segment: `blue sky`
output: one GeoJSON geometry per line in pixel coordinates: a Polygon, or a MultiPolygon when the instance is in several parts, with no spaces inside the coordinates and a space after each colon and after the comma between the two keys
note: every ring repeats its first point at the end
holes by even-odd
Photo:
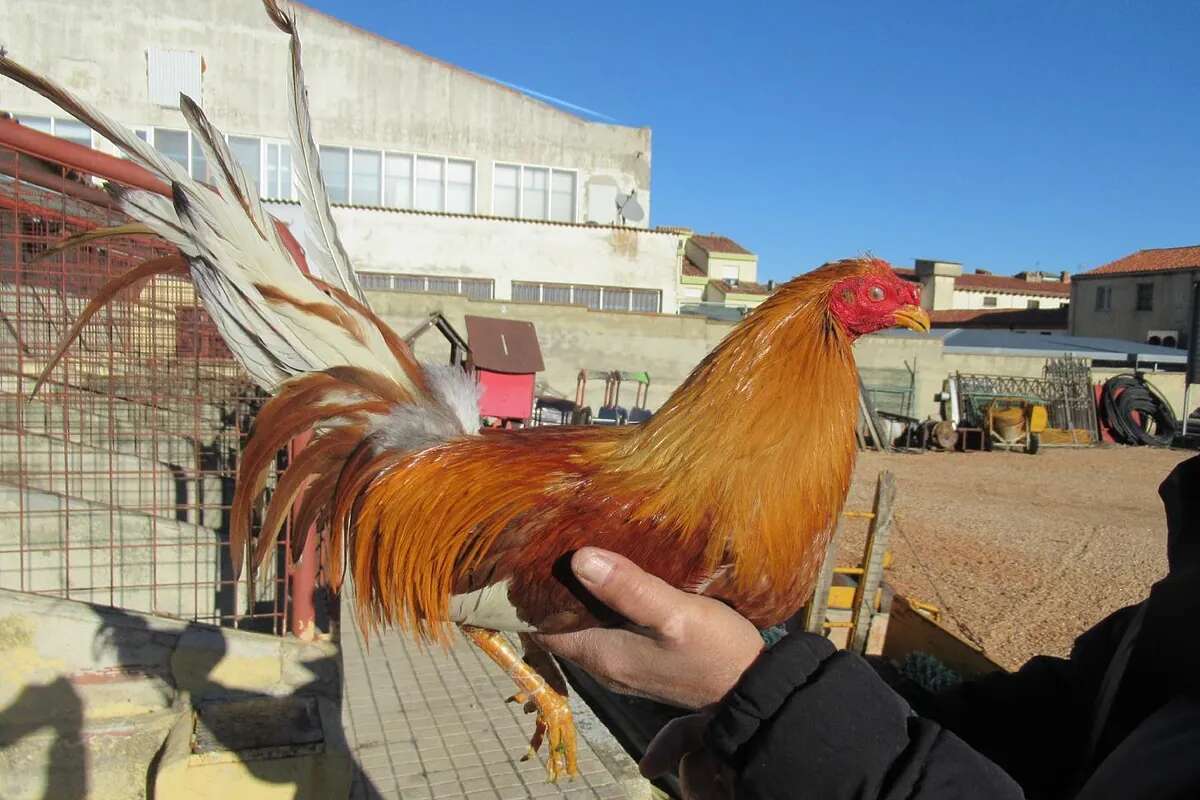
{"type": "Polygon", "coordinates": [[[727,234],[760,255],[760,278],[783,278],[835,258],[867,251],[906,267],[917,257],[943,258],[1005,274],[1031,268],[1082,271],[1139,249],[1200,243],[1200,3],[1136,2],[801,3],[613,2],[578,12],[536,3],[426,3],[307,0],[315,7],[457,65],[601,112],[622,124],[652,127],[652,223],[727,234]]]}

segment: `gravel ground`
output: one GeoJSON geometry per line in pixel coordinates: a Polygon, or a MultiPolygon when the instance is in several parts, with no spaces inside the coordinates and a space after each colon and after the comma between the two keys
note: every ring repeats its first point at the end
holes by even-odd
{"type": "MultiPolygon", "coordinates": [[[[877,472],[890,469],[897,477],[896,519],[891,548],[896,558],[887,577],[897,591],[940,606],[944,625],[968,638],[977,638],[991,658],[1013,669],[1038,653],[1066,655],[1075,637],[1111,612],[1143,598],[1149,586],[1166,572],[1165,524],[1156,486],[1189,452],[1139,448],[1109,447],[1085,449],[1049,449],[1035,456],[1004,452],[976,453],[860,454],[847,509],[870,509],[877,472]]],[[[841,564],[860,561],[866,524],[851,524],[844,533],[840,556],[841,564]]]]}

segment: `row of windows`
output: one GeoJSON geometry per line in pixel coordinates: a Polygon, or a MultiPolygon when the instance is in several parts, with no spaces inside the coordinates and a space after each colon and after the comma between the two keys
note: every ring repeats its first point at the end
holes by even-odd
{"type": "MultiPolygon", "coordinates": [[[[1136,288],[1135,310],[1140,311],[1153,311],[1154,283],[1137,283],[1136,288]]],[[[1095,311],[1110,311],[1112,307],[1112,286],[1107,286],[1096,286],[1095,305],[1095,311]]]]}
{"type": "Polygon", "coordinates": [[[413,293],[459,294],[473,299],[490,300],[494,295],[494,281],[490,279],[464,278],[386,273],[364,272],[359,271],[357,275],[363,288],[369,290],[395,291],[413,293]]]}
{"type": "MultiPolygon", "coordinates": [[[[358,148],[322,146],[320,152],[322,174],[331,202],[382,207],[476,214],[476,163],[472,160],[358,148]]],[[[573,222],[577,220],[578,182],[576,171],[517,164],[495,163],[493,178],[493,215],[526,219],[573,222]]],[[[226,139],[232,153],[264,198],[293,200],[298,197],[292,182],[291,146],[284,141],[252,136],[228,135],[226,139]]],[[[153,127],[136,130],[137,135],[186,169],[195,180],[209,180],[202,147],[189,130],[153,127]]],[[[93,146],[92,130],[72,118],[21,117],[23,125],[88,146],[93,146]]]]}
{"type": "Polygon", "coordinates": [[[572,171],[522,165],[496,163],[494,167],[493,196],[493,213],[498,216],[538,220],[548,220],[564,222],[574,222],[576,218],[576,173],[572,171]]]}
{"type": "MultiPolygon", "coordinates": [[[[982,300],[983,307],[997,307],[998,299],[996,296],[984,296],[982,300]]],[[[1030,299],[1026,301],[1026,309],[1039,309],[1041,306],[1041,301],[1034,299],[1030,299]]]]}
{"type": "Polygon", "coordinates": [[[512,301],[517,302],[582,305],[595,310],[644,312],[656,313],[661,310],[661,291],[657,290],[587,285],[513,281],[512,286],[512,301]]]}
{"type": "Polygon", "coordinates": [[[397,208],[470,214],[475,213],[475,162],[467,160],[356,148],[321,146],[320,150],[321,170],[331,202],[397,208]]]}
{"type": "MultiPolygon", "coordinates": [[[[559,304],[575,304],[598,310],[658,313],[661,309],[661,291],[657,290],[585,285],[513,281],[512,287],[512,302],[559,304]]],[[[363,289],[417,293],[459,294],[474,299],[488,300],[494,298],[494,280],[488,279],[368,272],[357,272],[363,289]]]]}

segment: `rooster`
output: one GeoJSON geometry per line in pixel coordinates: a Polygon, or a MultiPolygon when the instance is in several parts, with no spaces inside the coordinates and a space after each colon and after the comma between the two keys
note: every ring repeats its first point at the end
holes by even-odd
{"type": "MultiPolygon", "coordinates": [[[[182,256],[150,261],[113,280],[84,311],[39,379],[39,386],[86,321],[123,288],[150,275],[186,270],[229,348],[255,381],[273,395],[258,415],[240,464],[231,522],[231,553],[239,575],[247,553],[255,567],[271,552],[286,518],[298,503],[293,530],[319,531],[323,577],[336,592],[350,573],[360,625],[395,625],[427,640],[445,641],[454,625],[514,677],[519,690],[513,698],[538,714],[530,754],[547,741],[549,778],[576,773],[574,729],[561,676],[524,634],[565,632],[621,622],[586,597],[566,566],[572,552],[587,544],[615,551],[677,587],[721,599],[763,628],[785,620],[807,601],[852,475],[858,384],[851,345],[857,337],[894,325],[929,330],[915,290],[880,259],[860,258],[830,263],[781,285],[707,356],[649,421],[639,426],[567,427],[480,431],[477,387],[472,375],[456,367],[419,365],[404,342],[369,308],[333,224],[309,119],[294,12],[279,0],[263,0],[270,19],[291,38],[291,144],[309,234],[308,259],[321,274],[309,277],[299,267],[221,135],[192,100],[181,97],[181,109],[208,161],[214,187],[203,186],[124,127],[55,84],[0,54],[0,72],[53,101],[115,144],[170,187],[170,196],[110,187],[135,223],[111,230],[126,235],[141,225],[176,246],[182,256]],[[278,481],[255,538],[250,527],[278,449],[308,430],[316,434],[278,481]],[[527,653],[519,656],[505,633],[523,635],[527,653]]],[[[304,552],[304,536],[297,536],[291,558],[304,552]]]]}

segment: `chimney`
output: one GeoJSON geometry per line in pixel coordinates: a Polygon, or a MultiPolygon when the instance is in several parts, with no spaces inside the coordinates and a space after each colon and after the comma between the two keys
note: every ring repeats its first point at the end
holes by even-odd
{"type": "Polygon", "coordinates": [[[1060,271],[1060,281],[1065,284],[1069,284],[1071,281],[1071,275],[1069,271],[1060,271]]]}
{"type": "Polygon", "coordinates": [[[974,274],[979,275],[992,275],[992,271],[980,268],[974,269],[974,274]]]}
{"type": "Polygon", "coordinates": [[[766,287],[769,293],[775,289],[776,283],[774,279],[771,279],[767,281],[766,287]]]}
{"type": "Polygon", "coordinates": [[[962,267],[959,263],[927,259],[916,259],[914,264],[916,273],[922,287],[921,296],[921,305],[926,311],[952,309],[955,279],[962,275],[962,267]]]}

